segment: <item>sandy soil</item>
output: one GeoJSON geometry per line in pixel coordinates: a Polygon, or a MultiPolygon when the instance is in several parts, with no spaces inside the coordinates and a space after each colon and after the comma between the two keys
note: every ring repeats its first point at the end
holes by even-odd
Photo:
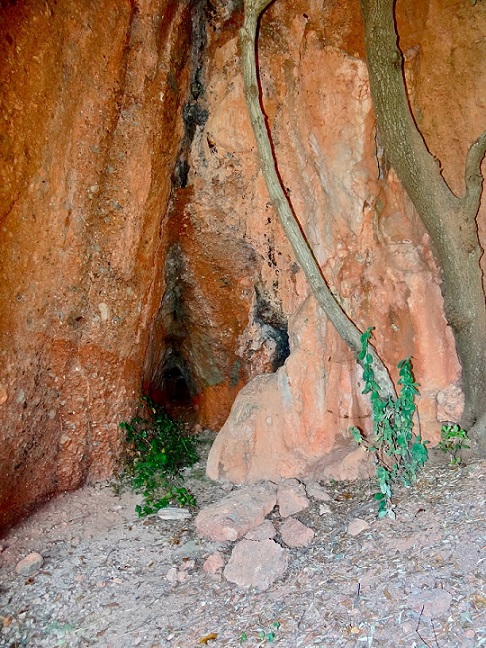
{"type": "MultiPolygon", "coordinates": [[[[415,488],[396,489],[396,519],[377,520],[374,504],[368,504],[374,489],[371,483],[338,483],[325,485],[333,501],[328,502],[331,512],[320,515],[318,501],[296,517],[316,531],[314,542],[306,549],[292,549],[289,571],[266,592],[242,591],[219,575],[209,576],[201,567],[208,555],[218,549],[229,558],[233,543],[212,543],[197,537],[192,520],[167,521],[154,517],[138,520],[133,509],[139,497],[127,492],[116,495],[111,484],[96,484],[54,499],[0,541],[0,647],[95,646],[101,648],[223,646],[340,647],[404,647],[450,648],[486,646],[486,586],[485,461],[458,468],[443,465],[427,466],[415,488]],[[19,560],[35,550],[45,558],[41,569],[32,576],[20,576],[14,570],[19,560]],[[357,515],[371,525],[354,538],[346,532],[347,525],[357,515]],[[165,577],[171,567],[177,567],[183,580],[174,585],[165,577]]],[[[187,479],[201,506],[222,498],[228,491],[205,478],[203,460],[192,469],[187,479]]],[[[276,510],[270,517],[278,528],[280,521],[276,510]]]]}

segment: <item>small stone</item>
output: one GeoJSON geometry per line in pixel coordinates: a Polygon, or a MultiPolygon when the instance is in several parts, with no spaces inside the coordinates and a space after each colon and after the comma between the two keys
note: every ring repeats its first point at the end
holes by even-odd
{"type": "Polygon", "coordinates": [[[308,546],[314,538],[315,534],[313,530],[294,518],[288,518],[281,527],[280,531],[282,540],[287,546],[292,548],[308,546]]]}
{"type": "Polygon", "coordinates": [[[308,507],[310,503],[305,493],[304,485],[297,480],[293,479],[289,479],[280,483],[277,492],[277,504],[278,504],[281,517],[285,518],[301,511],[308,507]]]}
{"type": "Polygon", "coordinates": [[[217,551],[210,555],[206,560],[203,565],[203,571],[210,575],[214,575],[221,571],[225,564],[224,556],[221,552],[217,551]]]}
{"type": "Polygon", "coordinates": [[[348,535],[350,535],[354,537],[359,535],[363,530],[370,528],[370,524],[367,521],[360,518],[355,518],[350,521],[348,525],[347,530],[348,535]]]}
{"type": "Polygon", "coordinates": [[[15,570],[19,575],[26,576],[30,576],[36,573],[41,567],[44,561],[42,555],[36,552],[32,552],[22,559],[16,566],[15,570]]]}
{"type": "Polygon", "coordinates": [[[235,541],[242,537],[249,531],[264,523],[266,515],[272,511],[276,502],[276,486],[268,482],[242,488],[224,497],[221,501],[211,505],[200,511],[195,520],[196,528],[199,535],[217,541],[235,541]]]}
{"type": "Polygon", "coordinates": [[[186,572],[190,570],[194,569],[195,565],[195,560],[184,560],[180,568],[181,571],[185,571],[186,572]]]}
{"type": "Polygon", "coordinates": [[[165,507],[167,508],[160,509],[157,514],[161,519],[172,519],[174,520],[191,518],[191,514],[189,510],[184,508],[172,507],[165,507]]]}
{"type": "Polygon", "coordinates": [[[306,481],[305,484],[306,491],[308,496],[318,501],[331,501],[332,499],[328,493],[318,482],[314,481],[306,481]]]}
{"type": "Polygon", "coordinates": [[[179,557],[183,559],[194,558],[200,554],[201,550],[201,546],[198,542],[191,540],[177,547],[173,551],[173,556],[179,557]]]}
{"type": "Polygon", "coordinates": [[[423,617],[430,619],[444,616],[448,613],[452,600],[452,596],[447,590],[437,588],[436,589],[417,592],[411,594],[408,598],[408,604],[412,609],[423,617]]]}
{"type": "Polygon", "coordinates": [[[248,532],[245,536],[246,539],[251,540],[258,541],[268,539],[272,539],[276,536],[276,531],[274,526],[270,520],[265,520],[265,522],[256,528],[248,532]]]}
{"type": "Polygon", "coordinates": [[[190,575],[185,571],[178,570],[177,573],[177,581],[181,583],[186,581],[190,575]]]}
{"type": "Polygon", "coordinates": [[[328,505],[324,504],[320,504],[319,507],[319,515],[333,514],[331,509],[328,505]]]}
{"type": "Polygon", "coordinates": [[[168,582],[173,585],[177,584],[179,581],[178,576],[178,572],[177,568],[173,567],[168,570],[168,571],[165,577],[168,582]]]}
{"type": "Polygon", "coordinates": [[[223,573],[227,580],[234,583],[243,588],[254,587],[262,591],[267,589],[271,584],[284,575],[288,565],[288,550],[280,546],[274,541],[269,539],[257,542],[244,539],[236,545],[223,573]]]}

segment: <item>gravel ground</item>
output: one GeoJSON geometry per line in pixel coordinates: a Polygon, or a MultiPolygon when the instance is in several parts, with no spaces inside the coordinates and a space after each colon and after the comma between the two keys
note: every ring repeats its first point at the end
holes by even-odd
{"type": "MultiPolygon", "coordinates": [[[[138,519],[133,510],[140,498],[128,492],[116,494],[111,484],[95,484],[54,499],[0,540],[0,647],[94,646],[105,648],[225,646],[340,647],[475,648],[486,645],[486,586],[485,461],[458,468],[440,465],[426,467],[415,487],[396,489],[396,519],[377,520],[371,498],[374,485],[366,482],[325,484],[331,499],[328,512],[320,513],[318,501],[295,517],[316,531],[313,543],[305,549],[292,549],[288,573],[264,592],[240,590],[220,574],[211,577],[201,568],[206,558],[217,549],[228,559],[234,543],[216,543],[198,538],[193,520],[138,519]],[[45,562],[32,576],[16,574],[16,564],[30,552],[40,552],[45,562]],[[347,526],[356,516],[370,523],[357,537],[347,533],[347,526]],[[176,567],[179,581],[174,585],[166,576],[171,568],[176,567]]],[[[189,471],[187,479],[201,506],[220,500],[229,489],[206,479],[203,460],[189,471]]],[[[278,511],[268,517],[279,527],[278,511]]]]}

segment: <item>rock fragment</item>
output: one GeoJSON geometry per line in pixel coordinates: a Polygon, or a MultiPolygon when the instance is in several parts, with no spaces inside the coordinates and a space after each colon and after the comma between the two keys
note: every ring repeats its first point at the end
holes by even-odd
{"type": "Polygon", "coordinates": [[[254,529],[249,531],[245,536],[246,539],[251,540],[258,541],[266,539],[272,539],[276,536],[276,531],[274,526],[270,520],[265,520],[262,524],[254,529]]]}
{"type": "Polygon", "coordinates": [[[301,511],[308,507],[310,503],[305,493],[304,485],[295,479],[289,479],[279,483],[277,494],[277,501],[281,517],[285,518],[301,511]]]}
{"type": "Polygon", "coordinates": [[[263,523],[267,514],[271,512],[276,503],[276,485],[270,482],[266,482],[257,485],[245,487],[228,495],[218,502],[207,507],[199,512],[195,520],[196,528],[199,535],[216,541],[234,541],[244,536],[247,532],[263,523]]]}
{"type": "Polygon", "coordinates": [[[17,574],[24,576],[31,576],[37,572],[42,566],[44,561],[42,555],[37,552],[31,552],[20,561],[17,564],[15,570],[17,574]]]}
{"type": "Polygon", "coordinates": [[[171,519],[175,520],[191,518],[191,514],[189,510],[185,508],[171,507],[165,507],[167,508],[160,509],[157,513],[159,518],[168,520],[171,519]]]}
{"type": "Polygon", "coordinates": [[[408,603],[411,608],[423,618],[430,620],[434,618],[443,617],[448,613],[452,600],[452,596],[447,590],[437,588],[435,589],[422,591],[411,594],[408,598],[408,603]]]}
{"type": "Polygon", "coordinates": [[[367,529],[371,526],[366,520],[359,518],[353,518],[349,523],[346,532],[350,535],[354,537],[359,535],[362,531],[367,529]]]}
{"type": "Polygon", "coordinates": [[[207,558],[203,565],[203,571],[210,575],[215,575],[222,570],[225,564],[225,560],[223,555],[220,551],[216,551],[207,558]]]}
{"type": "Polygon", "coordinates": [[[280,530],[282,540],[287,546],[292,548],[308,546],[312,541],[315,535],[313,530],[294,518],[288,518],[283,524],[280,530]]]}
{"type": "Polygon", "coordinates": [[[235,546],[223,573],[226,579],[243,588],[254,587],[262,591],[268,589],[270,585],[285,574],[288,564],[288,550],[282,547],[272,540],[253,541],[244,539],[235,546]]]}
{"type": "Polygon", "coordinates": [[[305,486],[307,494],[311,498],[321,502],[327,501],[331,501],[332,499],[328,492],[316,481],[306,481],[305,486]]]}

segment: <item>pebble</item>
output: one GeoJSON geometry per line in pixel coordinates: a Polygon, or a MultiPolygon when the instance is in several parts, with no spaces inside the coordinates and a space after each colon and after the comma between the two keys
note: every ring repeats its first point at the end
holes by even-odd
{"type": "Polygon", "coordinates": [[[225,560],[222,552],[216,551],[207,558],[203,565],[203,571],[210,575],[215,575],[222,570],[225,565],[225,560]]]}
{"type": "Polygon", "coordinates": [[[367,521],[360,518],[355,518],[350,521],[348,525],[347,530],[348,535],[350,535],[354,537],[358,535],[363,531],[369,528],[370,524],[367,521]]]}
{"type": "Polygon", "coordinates": [[[40,569],[43,564],[44,560],[41,554],[37,552],[31,552],[20,561],[17,564],[15,570],[17,574],[24,576],[30,576],[36,573],[40,569]]]}
{"type": "Polygon", "coordinates": [[[178,569],[174,567],[173,567],[168,570],[168,571],[165,577],[167,581],[173,585],[177,584],[178,580],[178,569]]]}

